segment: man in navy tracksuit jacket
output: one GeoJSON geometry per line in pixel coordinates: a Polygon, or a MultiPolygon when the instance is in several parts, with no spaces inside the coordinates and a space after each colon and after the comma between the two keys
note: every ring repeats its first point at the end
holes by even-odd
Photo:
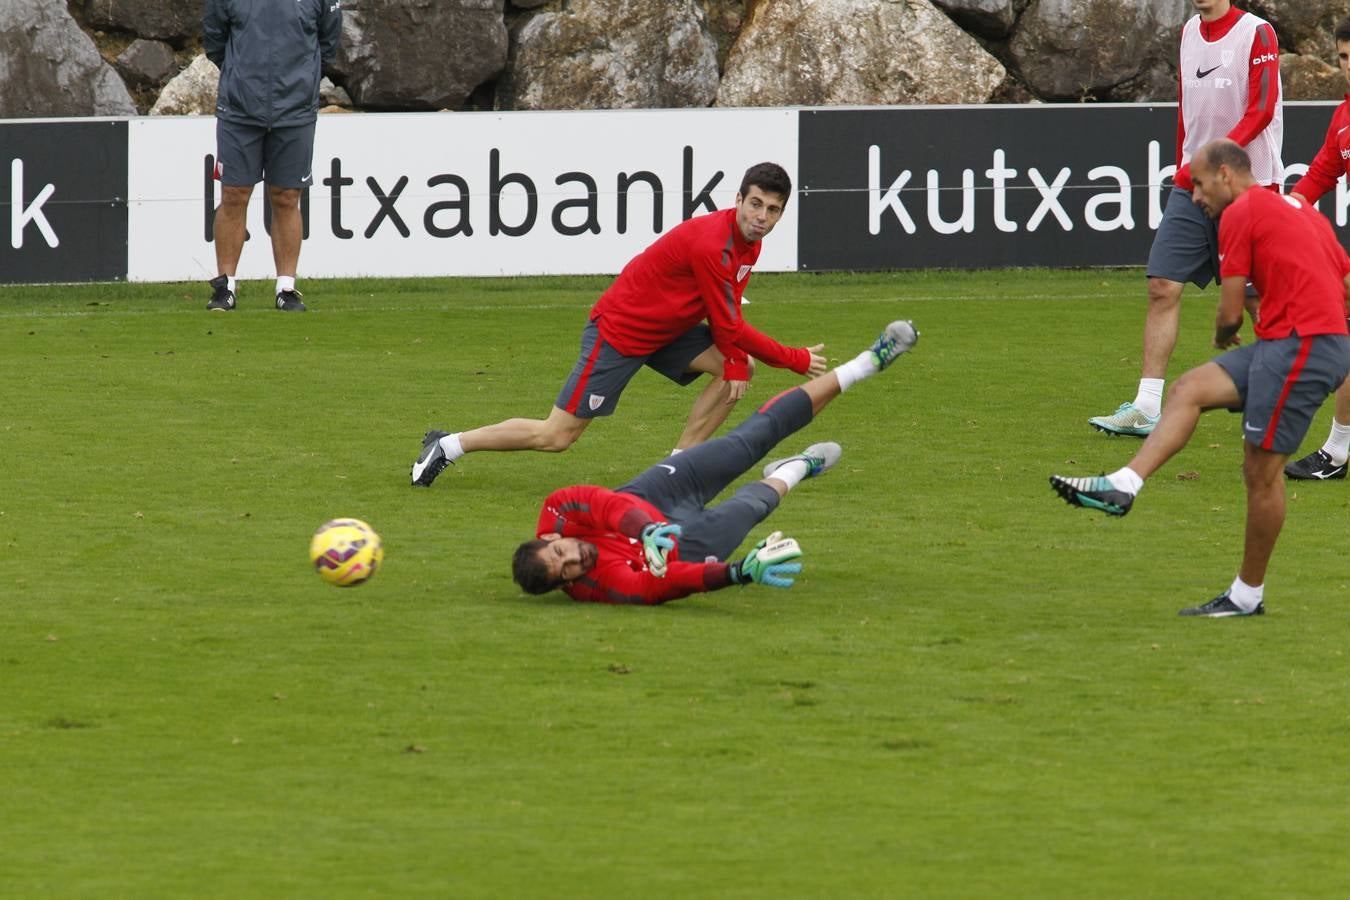
{"type": "Polygon", "coordinates": [[[244,242],[247,205],[255,184],[265,179],[273,213],[271,235],[277,277],[276,309],[299,312],[306,309],[294,284],[303,232],[299,206],[302,191],[313,183],[311,168],[322,65],[336,56],[343,22],[339,0],[206,0],[203,21],[204,46],[207,57],[220,68],[217,108],[217,170],[222,196],[213,227],[219,276],[211,281],[212,296],[207,309],[227,312],[235,308],[235,273],[244,242]]]}

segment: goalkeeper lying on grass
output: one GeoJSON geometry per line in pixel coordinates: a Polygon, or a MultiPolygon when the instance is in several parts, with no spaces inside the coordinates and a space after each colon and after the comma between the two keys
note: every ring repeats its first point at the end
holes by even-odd
{"type": "Polygon", "coordinates": [[[918,335],[908,320],[890,323],[871,348],[850,361],[774,398],[729,434],[666,458],[616,490],[583,484],[559,489],[546,498],[537,526],[537,538],[518,547],[513,560],[513,577],[528,593],[541,594],[559,587],[575,600],[621,604],[658,604],[694,593],[750,583],[790,588],[801,567],[798,543],[775,532],[759,542],[744,559],[724,562],[753,528],[765,519],[797,482],[824,473],[840,459],[841,449],[836,443],[814,443],[803,452],[765,465],[762,480],[744,486],[727,500],[709,509],[704,506],[785,438],[805,426],[824,406],[853,384],[881,371],[914,345],[918,335]]]}

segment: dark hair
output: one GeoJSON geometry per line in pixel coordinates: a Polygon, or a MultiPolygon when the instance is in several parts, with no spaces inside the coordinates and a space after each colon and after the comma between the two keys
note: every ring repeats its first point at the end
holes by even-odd
{"type": "Polygon", "coordinates": [[[750,167],[744,174],[739,190],[740,196],[745,197],[751,187],[757,187],[766,193],[779,194],[785,205],[790,195],[792,187],[791,179],[785,170],[777,164],[770,162],[763,162],[750,167]]]}
{"type": "Polygon", "coordinates": [[[1207,167],[1216,170],[1221,166],[1225,165],[1237,173],[1249,173],[1251,169],[1251,163],[1249,155],[1240,145],[1233,141],[1224,139],[1220,139],[1207,144],[1203,149],[1207,167]]]}
{"type": "Polygon", "coordinates": [[[535,539],[521,544],[515,551],[512,562],[513,577],[517,584],[529,594],[537,595],[547,593],[555,588],[559,583],[551,578],[547,567],[541,558],[539,551],[550,543],[541,539],[535,539]]]}
{"type": "Polygon", "coordinates": [[[1334,38],[1337,42],[1350,41],[1350,15],[1340,21],[1333,31],[1334,38]]]}

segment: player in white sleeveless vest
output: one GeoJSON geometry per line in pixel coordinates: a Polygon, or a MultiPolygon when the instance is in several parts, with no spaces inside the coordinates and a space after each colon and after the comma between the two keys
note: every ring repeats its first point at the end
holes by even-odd
{"type": "Polygon", "coordinates": [[[1217,226],[1192,201],[1189,171],[1192,153],[1211,141],[1226,137],[1245,147],[1256,182],[1279,189],[1283,175],[1281,152],[1283,126],[1278,46],[1273,28],[1265,20],[1235,7],[1227,0],[1191,0],[1198,14],[1183,25],[1180,47],[1177,165],[1172,188],[1148,258],[1148,304],[1144,332],[1140,382],[1135,400],[1123,404],[1111,415],[1089,418],[1090,425],[1106,433],[1144,437],[1152,431],[1160,415],[1167,366],[1177,339],[1181,295],[1186,281],[1203,288],[1218,279],[1217,226]]]}

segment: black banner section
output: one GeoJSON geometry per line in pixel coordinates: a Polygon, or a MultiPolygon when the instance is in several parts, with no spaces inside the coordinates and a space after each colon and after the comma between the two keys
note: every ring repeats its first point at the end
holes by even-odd
{"type": "MultiPolygon", "coordinates": [[[[1073,105],[801,110],[800,117],[799,182],[799,267],[804,270],[1144,265],[1168,190],[1176,143],[1176,104],[1103,106],[1073,105]],[[1151,193],[1149,183],[1165,185],[1151,193]]],[[[1306,166],[1321,146],[1335,103],[1285,106],[1284,164],[1306,166]]],[[[1319,207],[1335,221],[1337,191],[1324,196],[1319,207]]],[[[1350,229],[1341,227],[1342,241],[1350,240],[1350,229]]]]}
{"type": "Polygon", "coordinates": [[[127,274],[127,215],[128,173],[127,122],[121,121],[0,122],[0,283],[78,282],[124,280],[127,274]]]}

